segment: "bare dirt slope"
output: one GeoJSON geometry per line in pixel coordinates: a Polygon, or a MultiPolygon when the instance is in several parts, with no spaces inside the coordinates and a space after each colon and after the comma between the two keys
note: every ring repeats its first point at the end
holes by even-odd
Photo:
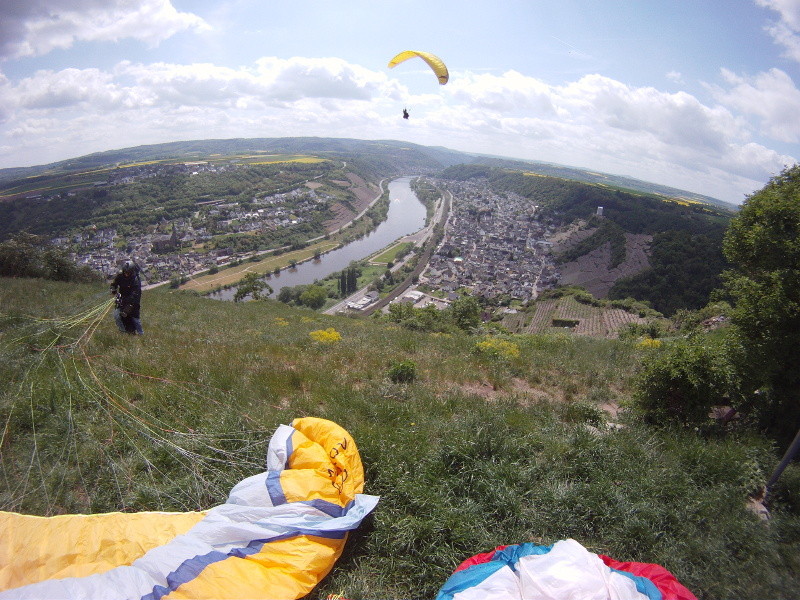
{"type": "MultiPolygon", "coordinates": [[[[643,234],[638,235],[626,233],[626,258],[624,262],[615,268],[609,268],[611,253],[609,242],[574,261],[560,265],[559,285],[578,285],[583,287],[597,298],[605,298],[611,288],[618,279],[636,274],[649,267],[648,250],[649,244],[652,240],[652,236],[643,234]]],[[[555,252],[592,234],[592,230],[584,230],[576,232],[562,245],[554,248],[555,252]]]]}

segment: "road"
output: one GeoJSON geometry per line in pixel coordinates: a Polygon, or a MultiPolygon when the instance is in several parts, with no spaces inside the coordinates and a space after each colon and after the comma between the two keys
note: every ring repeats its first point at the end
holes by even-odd
{"type": "MultiPolygon", "coordinates": [[[[388,247],[400,243],[413,242],[420,249],[426,240],[432,235],[434,227],[441,221],[445,203],[445,196],[443,195],[441,200],[437,204],[433,216],[428,224],[417,232],[401,237],[388,247]]],[[[369,290],[369,285],[358,290],[348,297],[322,312],[328,314],[334,315],[346,309],[347,304],[351,302],[356,302],[362,299],[369,290]]],[[[393,272],[399,270],[412,255],[407,255],[403,260],[392,267],[393,272]]],[[[444,194],[449,196],[450,203],[452,201],[452,194],[449,190],[445,190],[444,194]]],[[[378,254],[386,250],[385,248],[375,253],[378,254]]]]}

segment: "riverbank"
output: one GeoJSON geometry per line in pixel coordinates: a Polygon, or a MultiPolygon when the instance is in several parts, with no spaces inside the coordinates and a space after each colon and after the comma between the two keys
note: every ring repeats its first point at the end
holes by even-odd
{"type": "MultiPolygon", "coordinates": [[[[394,180],[388,184],[388,209],[387,218],[372,231],[339,248],[320,256],[320,260],[308,260],[302,263],[297,263],[294,268],[282,270],[277,277],[272,276],[269,282],[276,296],[281,288],[312,284],[348,267],[351,263],[359,261],[383,250],[405,236],[423,231],[425,227],[426,209],[410,187],[411,177],[402,177],[394,180]]],[[[230,288],[214,294],[213,298],[225,300],[233,299],[236,289],[230,288]]]]}
{"type": "MultiPolygon", "coordinates": [[[[449,216],[453,195],[446,189],[433,211],[433,216],[424,228],[414,233],[397,240],[396,244],[411,243],[422,247],[421,256],[408,256],[393,266],[391,272],[396,272],[403,268],[408,261],[416,257],[416,263],[413,270],[397,285],[378,301],[359,310],[355,314],[367,316],[384,307],[411,288],[415,277],[419,276],[425,269],[432,253],[439,244],[441,236],[432,237],[437,228],[443,233],[449,216]]],[[[353,294],[323,311],[324,313],[333,315],[348,311],[348,304],[358,304],[366,295],[370,285],[362,287],[353,294]]]]}
{"type": "Polygon", "coordinates": [[[384,188],[385,178],[378,183],[378,194],[350,221],[341,225],[336,229],[323,236],[318,236],[307,241],[310,245],[298,250],[291,250],[287,247],[262,251],[249,256],[241,257],[219,266],[217,271],[213,273],[207,270],[193,274],[189,280],[179,286],[180,290],[193,291],[203,294],[210,294],[229,289],[237,284],[249,273],[256,273],[263,276],[279,274],[289,268],[318,259],[323,255],[350,243],[349,234],[359,235],[354,228],[387,192],[384,188]]]}

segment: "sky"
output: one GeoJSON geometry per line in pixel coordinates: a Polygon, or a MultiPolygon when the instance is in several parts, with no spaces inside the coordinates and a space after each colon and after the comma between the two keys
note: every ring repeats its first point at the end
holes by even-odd
{"type": "Polygon", "coordinates": [[[739,204],[800,157],[800,0],[407,0],[401,3],[369,0],[0,0],[0,168],[39,165],[96,152],[146,144],[195,139],[309,136],[399,140],[463,151],[562,164],[668,185],[739,204]],[[419,57],[389,69],[388,61],[402,50],[427,51],[447,63],[451,80],[443,86],[419,57]]]}

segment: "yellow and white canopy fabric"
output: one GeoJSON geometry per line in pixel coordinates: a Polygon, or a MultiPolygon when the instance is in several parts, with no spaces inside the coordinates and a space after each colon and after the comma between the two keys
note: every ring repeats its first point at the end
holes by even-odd
{"type": "Polygon", "coordinates": [[[319,418],[303,418],[278,427],[269,444],[266,471],[235,484],[226,502],[202,513],[119,513],[38,517],[0,511],[0,599],[34,599],[59,598],[168,600],[188,598],[243,598],[294,599],[304,597],[328,573],[342,552],[348,534],[376,507],[379,497],[363,495],[364,475],[359,453],[351,436],[339,425],[319,418]]]}

